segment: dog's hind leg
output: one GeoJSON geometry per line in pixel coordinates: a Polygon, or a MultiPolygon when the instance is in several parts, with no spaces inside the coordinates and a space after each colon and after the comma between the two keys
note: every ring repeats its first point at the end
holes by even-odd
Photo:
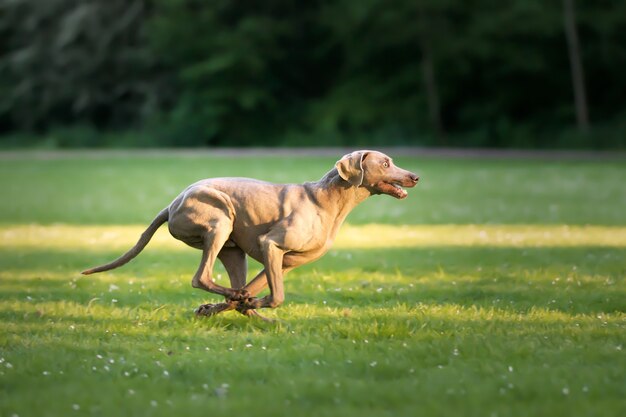
{"type": "MultiPolygon", "coordinates": [[[[222,262],[229,276],[232,289],[244,289],[247,291],[251,290],[255,293],[249,292],[250,297],[254,296],[267,286],[267,282],[263,271],[255,278],[257,285],[252,287],[246,286],[247,270],[246,254],[238,247],[224,247],[218,255],[218,259],[222,262]]],[[[243,307],[249,299],[242,302],[234,303],[229,300],[227,302],[211,305],[210,310],[202,309],[205,311],[211,311],[215,314],[232,309],[232,305],[235,304],[237,311],[246,316],[251,317],[256,317],[266,321],[273,321],[259,314],[256,310],[243,307]]]]}
{"type": "MultiPolygon", "coordinates": [[[[196,314],[201,315],[213,315],[223,311],[230,310],[236,308],[238,300],[249,298],[248,292],[242,289],[227,288],[215,283],[213,279],[212,272],[215,261],[223,246],[232,231],[232,223],[227,219],[219,221],[213,221],[211,229],[206,232],[204,239],[204,246],[202,258],[200,265],[192,281],[192,286],[206,291],[224,296],[229,302],[223,303],[202,305],[196,309],[196,314]]],[[[236,279],[242,279],[239,274],[236,279]]]]}
{"type": "Polygon", "coordinates": [[[247,271],[247,264],[245,251],[236,246],[231,247],[223,247],[217,256],[224,266],[228,274],[232,289],[241,289],[246,285],[247,271]]]}

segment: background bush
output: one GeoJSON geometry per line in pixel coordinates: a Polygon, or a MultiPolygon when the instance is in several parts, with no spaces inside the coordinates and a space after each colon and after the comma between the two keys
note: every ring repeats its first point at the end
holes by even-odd
{"type": "Polygon", "coordinates": [[[451,0],[347,0],[325,1],[267,0],[260,2],[228,0],[18,0],[2,2],[0,17],[0,128],[3,147],[37,144],[51,147],[98,146],[343,145],[376,144],[534,147],[624,148],[626,104],[621,96],[626,89],[626,3],[613,0],[575,3],[575,15],[591,129],[576,129],[574,97],[564,21],[564,1],[516,0],[501,2],[486,0],[455,1],[451,0]]]}

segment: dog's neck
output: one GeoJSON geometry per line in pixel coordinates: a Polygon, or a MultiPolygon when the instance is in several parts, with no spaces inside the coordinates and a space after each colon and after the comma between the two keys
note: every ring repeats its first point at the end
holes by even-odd
{"type": "Polygon", "coordinates": [[[317,182],[311,184],[316,192],[316,196],[318,204],[331,212],[336,211],[333,215],[342,222],[345,218],[354,208],[368,197],[372,195],[371,191],[362,186],[357,187],[344,180],[339,174],[335,167],[317,182]]]}

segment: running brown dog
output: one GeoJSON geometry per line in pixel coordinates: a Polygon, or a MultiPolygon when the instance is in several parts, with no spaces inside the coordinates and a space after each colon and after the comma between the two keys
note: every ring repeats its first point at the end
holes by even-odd
{"type": "Polygon", "coordinates": [[[328,251],[342,223],[350,211],[369,196],[377,194],[387,194],[399,199],[406,198],[407,192],[401,187],[414,187],[419,179],[417,175],[394,165],[390,157],[377,151],[361,150],[345,155],[320,181],[301,184],[274,184],[246,178],[218,178],[202,180],[189,186],[168,207],[161,211],[141,236],[135,246],[115,261],[81,272],[87,274],[110,270],[125,264],[140,253],[161,225],[167,221],[172,236],[190,246],[203,251],[201,263],[192,281],[193,287],[224,296],[226,301],[222,303],[202,305],[196,310],[196,314],[209,316],[223,311],[235,309],[245,315],[262,317],[255,310],[261,308],[277,308],[284,300],[283,276],[292,269],[317,259],[328,251]],[[212,271],[216,257],[222,262],[230,278],[231,289],[215,283],[212,278],[212,271]],[[264,269],[246,285],[247,265],[246,254],[265,265],[264,269]],[[254,297],[269,284],[270,294],[262,298],[254,297]]]}

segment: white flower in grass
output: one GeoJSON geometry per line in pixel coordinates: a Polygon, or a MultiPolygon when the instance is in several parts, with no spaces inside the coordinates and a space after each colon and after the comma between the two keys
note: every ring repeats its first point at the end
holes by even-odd
{"type": "Polygon", "coordinates": [[[76,411],[80,410],[80,406],[77,404],[73,404],[72,407],[72,409],[76,411]]]}
{"type": "Polygon", "coordinates": [[[246,348],[250,348],[254,346],[253,345],[249,343],[245,345],[246,348]]]}
{"type": "Polygon", "coordinates": [[[99,354],[98,354],[95,356],[99,359],[103,359],[103,356],[99,354]]]}
{"type": "Polygon", "coordinates": [[[164,369],[163,374],[165,377],[169,377],[169,373],[166,369],[165,371],[164,369]]]}
{"type": "Polygon", "coordinates": [[[158,406],[158,402],[154,400],[152,400],[151,399],[150,404],[152,407],[156,407],[158,406]]]}
{"type": "Polygon", "coordinates": [[[225,383],[224,382],[221,386],[216,388],[215,391],[215,395],[220,398],[223,398],[227,396],[229,387],[229,384],[225,383]]]}
{"type": "Polygon", "coordinates": [[[376,367],[377,365],[377,361],[372,361],[369,365],[372,367],[376,367]]]}
{"type": "Polygon", "coordinates": [[[570,391],[568,387],[564,387],[562,390],[563,395],[567,395],[565,396],[569,395],[570,391]]]}
{"type": "Polygon", "coordinates": [[[127,391],[129,395],[134,395],[135,393],[136,392],[132,389],[128,389],[128,391],[127,391]]]}
{"type": "Polygon", "coordinates": [[[45,376],[51,375],[50,374],[50,372],[48,371],[44,371],[41,373],[45,376]]]}
{"type": "Polygon", "coordinates": [[[9,362],[8,361],[5,365],[6,368],[11,369],[13,368],[13,365],[9,362]]]}

